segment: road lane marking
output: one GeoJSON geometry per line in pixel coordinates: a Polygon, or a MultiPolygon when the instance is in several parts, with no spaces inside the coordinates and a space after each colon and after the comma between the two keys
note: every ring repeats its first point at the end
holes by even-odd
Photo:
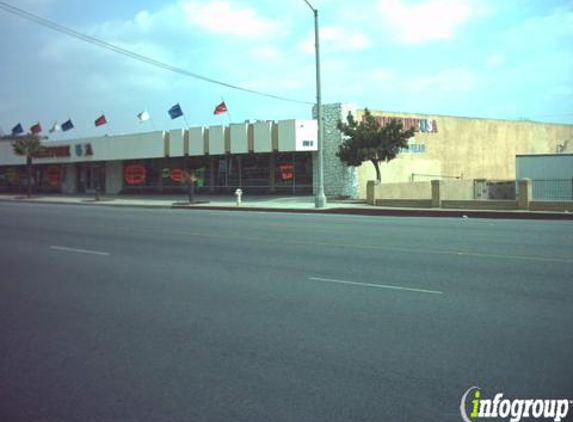
{"type": "MultiPolygon", "coordinates": [[[[573,264],[573,259],[554,257],[500,254],[453,250],[426,249],[414,247],[386,246],[380,245],[357,244],[338,242],[326,242],[305,240],[287,239],[281,239],[282,244],[332,247],[396,252],[417,253],[425,255],[445,255],[461,257],[472,257],[508,260],[516,260],[573,264]]],[[[116,227],[114,230],[126,231],[132,233],[136,230],[141,233],[183,236],[227,240],[239,240],[257,242],[276,243],[276,239],[258,236],[245,235],[226,233],[222,233],[187,231],[183,230],[179,231],[161,230],[152,229],[147,227],[127,228],[116,227]]],[[[107,228],[102,225],[101,228],[107,228]]]]}
{"type": "Polygon", "coordinates": [[[419,293],[436,294],[440,295],[444,293],[440,291],[422,289],[396,286],[390,285],[375,284],[358,282],[342,280],[331,279],[315,277],[308,277],[309,280],[326,282],[340,284],[353,285],[386,289],[394,290],[415,292],[419,293]]]}
{"type": "Polygon", "coordinates": [[[72,248],[60,246],[50,246],[50,249],[54,250],[70,252],[88,254],[105,256],[109,256],[111,254],[107,252],[81,249],[76,248],[72,248]]]}

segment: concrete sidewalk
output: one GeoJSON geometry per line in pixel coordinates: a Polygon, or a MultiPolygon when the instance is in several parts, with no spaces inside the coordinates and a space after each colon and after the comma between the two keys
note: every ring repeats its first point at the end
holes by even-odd
{"type": "Polygon", "coordinates": [[[317,209],[314,205],[314,197],[310,196],[258,196],[254,195],[244,198],[241,206],[237,206],[233,195],[196,195],[197,203],[189,204],[185,195],[102,195],[100,201],[95,201],[94,195],[35,195],[28,199],[24,194],[0,194],[0,201],[33,203],[125,207],[182,209],[191,210],[213,210],[298,213],[341,214],[378,216],[442,217],[459,218],[536,219],[559,220],[573,220],[573,213],[547,212],[538,212],[515,210],[472,210],[432,208],[403,208],[371,206],[362,201],[350,200],[330,200],[325,208],[317,209]]]}

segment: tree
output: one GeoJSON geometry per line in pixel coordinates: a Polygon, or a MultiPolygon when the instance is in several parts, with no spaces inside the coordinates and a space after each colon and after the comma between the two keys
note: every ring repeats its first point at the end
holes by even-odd
{"type": "Polygon", "coordinates": [[[13,151],[17,155],[26,157],[27,173],[27,197],[30,198],[32,191],[32,164],[33,157],[42,151],[43,147],[40,136],[29,134],[20,136],[12,140],[13,151]]]}
{"type": "Polygon", "coordinates": [[[406,148],[408,144],[408,139],[414,136],[415,129],[404,129],[401,121],[397,120],[391,120],[384,126],[373,116],[368,109],[365,109],[365,113],[361,122],[357,122],[350,112],[348,115],[346,124],[339,120],[337,128],[347,137],[340,146],[337,155],[344,164],[355,167],[360,166],[363,162],[370,161],[375,167],[378,183],[382,182],[379,163],[392,161],[398,154],[402,148],[406,148]]]}

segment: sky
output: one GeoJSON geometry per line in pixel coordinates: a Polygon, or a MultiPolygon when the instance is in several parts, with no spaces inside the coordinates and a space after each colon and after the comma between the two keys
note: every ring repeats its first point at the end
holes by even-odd
{"type": "MultiPolygon", "coordinates": [[[[0,127],[7,135],[18,122],[26,129],[40,121],[46,135],[53,123],[72,119],[76,130],[49,136],[52,140],[224,124],[254,120],[309,119],[316,94],[313,12],[303,0],[264,1],[260,0],[144,1],[10,0],[0,1],[76,31],[195,74],[237,86],[298,101],[284,101],[213,84],[143,63],[47,28],[0,9],[0,127]],[[171,120],[166,110],[178,102],[186,117],[171,120]],[[224,99],[230,113],[213,116],[214,107],[224,99]],[[142,124],[135,115],[146,109],[152,118],[142,124]],[[104,113],[109,124],[95,128],[93,121],[104,113]]],[[[375,110],[502,119],[520,119],[573,124],[573,0],[309,0],[319,13],[323,103],[348,102],[375,110]]]]}

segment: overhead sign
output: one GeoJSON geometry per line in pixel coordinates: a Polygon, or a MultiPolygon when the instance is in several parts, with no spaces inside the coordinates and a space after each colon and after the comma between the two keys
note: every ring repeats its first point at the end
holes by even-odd
{"type": "Polygon", "coordinates": [[[425,133],[438,133],[438,125],[436,120],[432,119],[407,118],[403,117],[391,116],[377,116],[376,119],[381,125],[385,125],[391,121],[394,120],[400,121],[405,129],[409,129],[412,128],[420,132],[425,133]]]}

